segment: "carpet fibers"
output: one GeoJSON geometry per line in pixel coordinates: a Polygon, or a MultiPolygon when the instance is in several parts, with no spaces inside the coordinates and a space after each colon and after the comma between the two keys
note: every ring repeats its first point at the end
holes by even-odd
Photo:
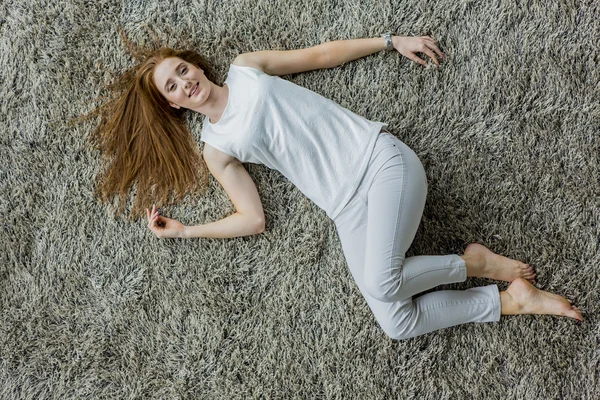
{"type": "MultiPolygon", "coordinates": [[[[383,1],[149,0],[7,0],[0,2],[0,216],[0,399],[600,399],[599,242],[600,8],[597,1],[383,1]],[[389,123],[389,130],[418,154],[427,172],[429,191],[421,226],[407,255],[462,254],[468,243],[479,242],[497,253],[532,264],[538,276],[537,287],[569,298],[583,310],[584,322],[548,315],[503,316],[497,323],[459,325],[403,341],[390,340],[381,330],[349,273],[333,221],[280,174],[261,165],[245,165],[257,186],[267,219],[264,234],[228,239],[158,240],[143,222],[113,218],[112,207],[95,200],[92,185],[101,168],[99,152],[85,143],[98,120],[90,119],[73,126],[65,123],[101,104],[92,100],[108,93],[102,84],[135,63],[118,36],[121,26],[138,45],[150,45],[156,36],[173,48],[192,47],[211,60],[222,80],[237,54],[262,50],[292,50],[332,41],[374,37],[389,30],[405,36],[431,35],[448,58],[441,68],[423,67],[395,52],[379,52],[337,67],[281,77],[316,92],[369,119],[389,123]]],[[[189,225],[213,222],[236,211],[222,187],[211,177],[209,192],[165,209],[165,214],[189,225]]],[[[469,278],[465,282],[433,288],[459,290],[495,283],[504,291],[508,283],[469,278]]],[[[190,129],[199,143],[202,115],[188,115],[190,129]]]]}

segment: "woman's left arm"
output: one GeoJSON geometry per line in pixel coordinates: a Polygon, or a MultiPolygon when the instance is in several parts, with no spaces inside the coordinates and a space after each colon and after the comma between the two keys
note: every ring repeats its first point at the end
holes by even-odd
{"type": "MultiPolygon", "coordinates": [[[[326,64],[325,68],[332,68],[353,60],[369,55],[382,50],[386,49],[386,40],[381,36],[380,38],[372,38],[345,40],[340,40],[323,43],[322,48],[323,52],[326,56],[326,64]]],[[[423,53],[429,56],[439,68],[439,62],[435,54],[436,52],[442,60],[445,57],[436,45],[433,39],[428,36],[413,37],[397,36],[391,36],[393,48],[406,57],[425,66],[427,62],[417,56],[416,53],[423,53]]]]}

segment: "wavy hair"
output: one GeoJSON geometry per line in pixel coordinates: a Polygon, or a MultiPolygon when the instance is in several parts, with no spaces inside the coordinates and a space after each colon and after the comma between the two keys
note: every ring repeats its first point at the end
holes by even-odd
{"type": "Polygon", "coordinates": [[[91,143],[101,151],[104,163],[102,172],[98,177],[94,193],[102,202],[109,202],[119,197],[116,216],[124,214],[126,201],[132,193],[135,197],[129,219],[143,217],[145,208],[155,203],[160,207],[183,199],[186,194],[204,193],[208,186],[209,172],[196,143],[185,122],[186,109],[172,108],[155,85],[153,77],[156,66],[167,57],[178,57],[202,69],[210,81],[217,83],[214,69],[204,57],[192,50],[177,50],[167,47],[155,49],[138,47],[130,41],[121,28],[121,35],[131,54],[140,62],[120,75],[115,83],[104,86],[117,96],[82,118],[100,115],[101,119],[99,124],[89,137],[91,143]]]}

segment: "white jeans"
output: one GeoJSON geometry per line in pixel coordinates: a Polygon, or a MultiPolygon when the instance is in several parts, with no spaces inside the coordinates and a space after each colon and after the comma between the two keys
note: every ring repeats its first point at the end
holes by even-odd
{"type": "Polygon", "coordinates": [[[427,195],[427,181],[424,169],[417,155],[401,141],[386,131],[382,131],[378,138],[365,174],[355,194],[334,221],[348,265],[357,284],[383,331],[393,339],[406,339],[447,327],[470,322],[494,322],[500,319],[501,302],[497,285],[491,285],[460,291],[436,291],[414,298],[414,295],[439,285],[466,281],[466,271],[465,261],[457,255],[404,257],[406,252],[412,243],[421,219],[427,195]]]}

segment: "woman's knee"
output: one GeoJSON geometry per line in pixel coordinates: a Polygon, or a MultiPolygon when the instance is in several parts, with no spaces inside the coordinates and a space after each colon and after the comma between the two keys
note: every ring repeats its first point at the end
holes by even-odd
{"type": "Polygon", "coordinates": [[[390,338],[394,340],[405,340],[419,335],[414,333],[413,324],[411,324],[411,316],[413,312],[414,303],[411,300],[410,305],[403,307],[401,312],[397,312],[393,314],[382,316],[376,319],[384,333],[390,338]]]}
{"type": "Polygon", "coordinates": [[[401,272],[396,275],[390,274],[382,274],[370,273],[366,270],[364,280],[366,290],[370,296],[381,302],[390,303],[405,299],[402,295],[403,285],[402,273],[401,272]]]}
{"type": "Polygon", "coordinates": [[[386,286],[382,285],[378,281],[374,280],[366,280],[365,284],[368,294],[372,297],[381,302],[387,303],[391,303],[396,301],[392,293],[386,286]]]}

